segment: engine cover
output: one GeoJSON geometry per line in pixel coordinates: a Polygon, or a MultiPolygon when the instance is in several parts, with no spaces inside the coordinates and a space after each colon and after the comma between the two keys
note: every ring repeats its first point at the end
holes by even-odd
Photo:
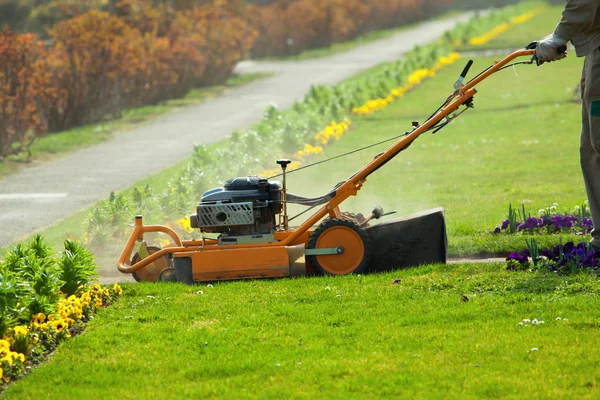
{"type": "Polygon", "coordinates": [[[276,228],[275,216],[282,212],[281,189],[279,182],[273,182],[254,176],[249,177],[233,178],[226,182],[223,188],[215,188],[204,193],[194,215],[190,217],[191,227],[198,228],[207,233],[221,233],[232,236],[237,235],[268,234],[276,228]]]}
{"type": "Polygon", "coordinates": [[[229,226],[248,225],[254,224],[253,203],[249,202],[243,203],[225,204],[219,203],[213,204],[200,204],[197,209],[198,213],[199,225],[203,227],[229,226]]]}

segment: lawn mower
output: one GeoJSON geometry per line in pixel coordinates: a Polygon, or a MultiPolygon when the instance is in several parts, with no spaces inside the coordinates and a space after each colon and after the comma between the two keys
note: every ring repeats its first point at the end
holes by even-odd
{"type": "MultiPolygon", "coordinates": [[[[340,205],[351,196],[357,195],[370,175],[385,165],[425,132],[437,132],[473,106],[476,85],[495,73],[516,64],[538,64],[535,54],[537,43],[533,42],[524,49],[514,52],[485,70],[465,84],[464,80],[474,61],[469,60],[455,84],[453,92],[424,123],[413,122],[411,130],[390,139],[394,143],[347,179],[337,185],[327,194],[314,198],[298,196],[287,191],[287,170],[290,160],[282,159],[276,162],[281,168],[282,182],[253,176],[229,179],[223,187],[210,190],[203,194],[194,214],[190,215],[190,226],[202,232],[202,240],[182,240],[172,228],[160,225],[143,225],[142,216],[136,216],[133,230],[118,261],[118,270],[123,273],[131,273],[137,281],[175,281],[189,284],[212,281],[285,277],[317,274],[340,275],[403,266],[446,261],[447,243],[443,208],[370,226],[369,222],[387,215],[377,206],[369,217],[341,212],[340,205]],[[296,228],[289,225],[288,204],[295,204],[318,210],[296,228]],[[173,243],[163,248],[147,246],[143,234],[158,232],[169,235],[173,243]],[[509,63],[520,57],[531,57],[528,61],[509,63]],[[219,234],[210,239],[206,234],[219,234]]],[[[558,51],[565,53],[566,46],[558,51]]]]}

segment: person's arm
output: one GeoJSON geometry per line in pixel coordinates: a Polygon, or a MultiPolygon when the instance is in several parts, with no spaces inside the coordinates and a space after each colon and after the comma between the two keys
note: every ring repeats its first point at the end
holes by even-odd
{"type": "Polygon", "coordinates": [[[555,29],[554,34],[567,42],[568,41],[578,34],[585,32],[591,29],[598,12],[598,9],[600,5],[600,0],[568,0],[565,8],[562,14],[562,19],[555,29]]]}

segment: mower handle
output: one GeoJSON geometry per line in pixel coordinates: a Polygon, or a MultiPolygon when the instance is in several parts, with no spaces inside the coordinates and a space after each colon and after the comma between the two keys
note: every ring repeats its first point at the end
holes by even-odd
{"type": "Polygon", "coordinates": [[[118,270],[123,273],[130,273],[135,272],[165,255],[184,248],[182,242],[176,232],[165,226],[152,225],[148,226],[143,226],[142,216],[136,216],[134,228],[120,257],[117,266],[118,270]],[[133,251],[136,242],[143,240],[144,233],[149,233],[152,232],[161,232],[169,235],[177,247],[164,249],[152,254],[133,265],[128,265],[128,260],[130,255],[133,251]]]}
{"type": "MultiPolygon", "coordinates": [[[[567,44],[559,46],[556,50],[557,54],[565,54],[567,51],[567,44]]],[[[536,50],[537,46],[539,42],[537,41],[533,41],[527,46],[526,47],[527,50],[536,50]]],[[[535,60],[536,65],[540,66],[541,64],[537,58],[537,56],[534,52],[533,59],[534,62],[535,60]]]]}

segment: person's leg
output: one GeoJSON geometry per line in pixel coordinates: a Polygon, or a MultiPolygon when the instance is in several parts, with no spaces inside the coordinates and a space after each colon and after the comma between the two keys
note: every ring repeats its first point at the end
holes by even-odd
{"type": "Polygon", "coordinates": [[[581,165],[592,218],[594,225],[591,242],[594,247],[600,248],[600,49],[597,49],[586,57],[583,73],[582,82],[582,126],[580,152],[581,158],[581,165]]]}

